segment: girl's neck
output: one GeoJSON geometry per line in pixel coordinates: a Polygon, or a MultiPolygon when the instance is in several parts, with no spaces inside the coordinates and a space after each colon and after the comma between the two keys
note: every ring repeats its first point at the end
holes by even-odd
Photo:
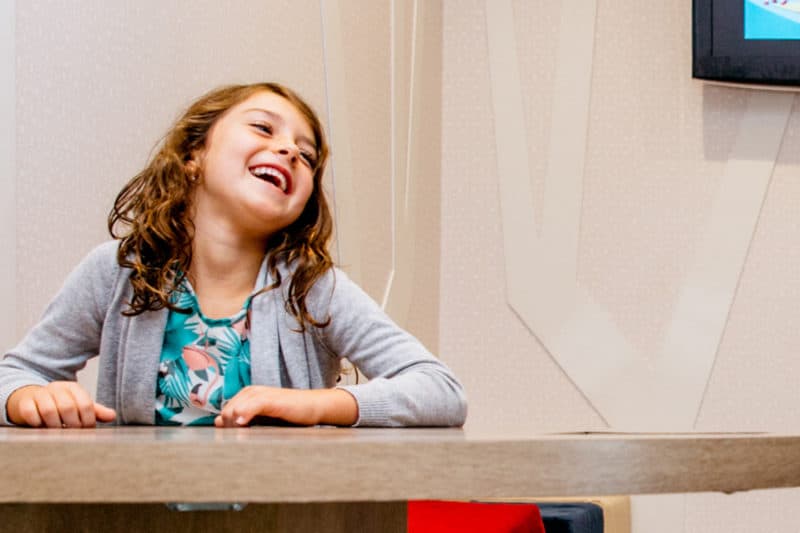
{"type": "Polygon", "coordinates": [[[220,318],[233,315],[239,310],[248,296],[252,293],[265,252],[263,243],[256,241],[245,241],[241,239],[213,237],[201,232],[196,232],[193,239],[192,261],[188,276],[199,302],[203,314],[210,318],[220,318]]]}

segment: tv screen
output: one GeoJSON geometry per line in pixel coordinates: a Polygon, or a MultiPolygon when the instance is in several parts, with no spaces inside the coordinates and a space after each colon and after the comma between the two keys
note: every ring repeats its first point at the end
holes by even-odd
{"type": "Polygon", "coordinates": [[[697,78],[730,82],[800,86],[800,0],[693,0],[693,76],[697,78]]]}

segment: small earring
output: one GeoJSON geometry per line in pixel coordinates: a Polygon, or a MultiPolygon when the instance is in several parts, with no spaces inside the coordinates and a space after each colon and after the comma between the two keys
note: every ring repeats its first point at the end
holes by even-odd
{"type": "Polygon", "coordinates": [[[191,160],[192,161],[187,162],[185,168],[186,172],[188,176],[188,180],[193,183],[195,183],[199,180],[200,176],[200,169],[195,161],[191,160]]]}

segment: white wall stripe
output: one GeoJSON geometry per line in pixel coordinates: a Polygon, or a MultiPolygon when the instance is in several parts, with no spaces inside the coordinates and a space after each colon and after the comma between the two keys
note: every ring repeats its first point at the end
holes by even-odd
{"type": "Polygon", "coordinates": [[[353,280],[357,283],[361,282],[361,254],[358,227],[358,214],[352,181],[353,171],[351,143],[351,134],[349,126],[346,85],[345,60],[343,52],[341,30],[341,12],[338,0],[320,0],[328,116],[329,140],[332,154],[329,169],[333,186],[333,200],[336,223],[336,237],[339,263],[353,280]]]}
{"type": "Polygon", "coordinates": [[[697,395],[687,402],[692,408],[683,416],[695,422],[727,320],[773,172],[795,97],[792,92],[751,91],[743,118],[720,184],[719,193],[712,208],[709,223],[700,241],[694,266],[683,286],[663,350],[670,368],[664,368],[661,372],[675,372],[676,368],[692,369],[684,373],[693,381],[686,387],[697,395]]]}
{"type": "Polygon", "coordinates": [[[383,305],[387,313],[402,327],[408,322],[413,291],[416,225],[415,217],[416,199],[414,181],[419,173],[416,168],[416,156],[415,141],[419,136],[421,108],[416,104],[423,89],[423,80],[419,73],[419,58],[424,56],[424,30],[419,21],[423,20],[425,3],[414,0],[409,13],[407,2],[398,1],[392,3],[393,39],[392,91],[393,173],[393,241],[392,270],[387,284],[383,305]],[[405,33],[405,28],[410,28],[410,36],[405,33]]]}
{"type": "Polygon", "coordinates": [[[542,233],[542,247],[549,252],[545,256],[553,259],[548,274],[549,279],[562,278],[564,283],[573,283],[577,275],[578,245],[581,215],[582,190],[588,129],[596,13],[596,1],[562,2],[550,127],[550,140],[547,170],[545,178],[545,201],[543,206],[542,233]]]}
{"type": "Polygon", "coordinates": [[[391,50],[390,79],[390,123],[391,193],[391,269],[389,273],[381,302],[381,306],[386,310],[393,285],[397,262],[397,229],[400,222],[398,211],[399,180],[405,175],[407,133],[409,129],[408,100],[410,93],[407,89],[410,77],[407,28],[408,24],[407,4],[406,0],[392,0],[390,4],[390,46],[391,50]]]}
{"type": "Polygon", "coordinates": [[[15,0],[7,0],[0,3],[0,101],[0,147],[0,249],[2,253],[0,264],[0,292],[3,298],[3,304],[0,308],[0,348],[4,351],[12,347],[17,341],[17,311],[16,307],[17,295],[16,279],[17,275],[16,199],[16,49],[15,0]]]}
{"type": "Polygon", "coordinates": [[[413,191],[411,184],[412,174],[413,141],[416,136],[415,111],[415,97],[420,91],[420,80],[417,69],[417,48],[421,46],[418,37],[422,37],[422,32],[418,32],[419,12],[419,0],[413,0],[412,9],[410,43],[411,47],[409,60],[410,64],[408,85],[407,89],[408,97],[406,144],[405,155],[406,161],[402,200],[403,211],[408,219],[409,198],[413,191]]]}
{"type": "Polygon", "coordinates": [[[396,259],[396,211],[395,207],[397,170],[399,160],[397,147],[400,137],[397,127],[400,116],[398,112],[398,100],[402,94],[398,89],[399,78],[398,67],[399,58],[405,56],[401,52],[399,39],[402,34],[398,27],[399,21],[403,18],[399,10],[406,4],[401,0],[390,0],[390,103],[390,188],[392,200],[390,204],[391,258],[391,266],[381,300],[381,307],[385,310],[393,282],[396,259]]]}
{"type": "MultiPolygon", "coordinates": [[[[522,112],[522,98],[514,32],[513,12],[510,0],[486,1],[486,15],[492,99],[494,110],[496,145],[507,289],[509,298],[531,287],[524,281],[531,277],[530,267],[537,264],[536,250],[539,232],[534,223],[526,131],[522,112]]],[[[522,301],[528,301],[534,294],[529,294],[522,301]]]]}

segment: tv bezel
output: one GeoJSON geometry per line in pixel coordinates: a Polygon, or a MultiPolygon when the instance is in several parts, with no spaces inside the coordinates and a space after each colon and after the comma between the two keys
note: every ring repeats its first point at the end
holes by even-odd
{"type": "Polygon", "coordinates": [[[749,40],[744,38],[744,0],[693,0],[693,20],[692,24],[693,50],[692,74],[694,78],[726,82],[788,86],[800,86],[800,40],[749,40]]]}

